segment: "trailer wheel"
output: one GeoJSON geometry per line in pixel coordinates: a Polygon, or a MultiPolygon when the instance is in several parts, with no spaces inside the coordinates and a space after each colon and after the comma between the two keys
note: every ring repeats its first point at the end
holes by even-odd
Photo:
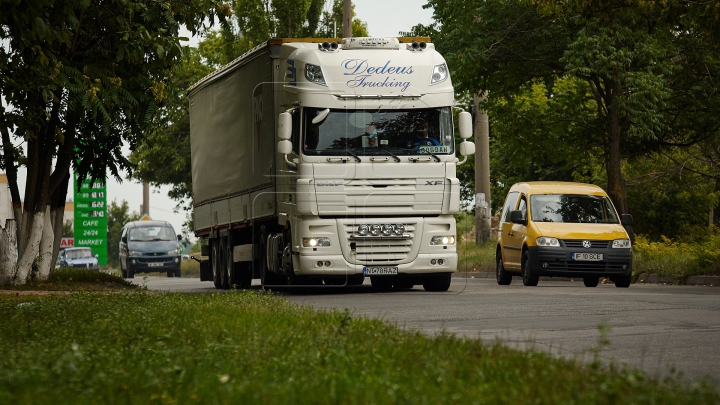
{"type": "Polygon", "coordinates": [[[218,238],[210,240],[211,250],[211,261],[213,277],[213,281],[216,289],[221,289],[220,268],[219,263],[220,259],[218,242],[218,238]]]}
{"type": "Polygon", "coordinates": [[[252,283],[252,270],[250,262],[238,262],[233,264],[232,271],[230,275],[230,284],[238,286],[239,288],[246,289],[250,288],[252,283]]]}

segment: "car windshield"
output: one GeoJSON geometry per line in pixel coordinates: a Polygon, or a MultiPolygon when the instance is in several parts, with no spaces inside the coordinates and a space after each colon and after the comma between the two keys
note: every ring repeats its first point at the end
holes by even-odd
{"type": "Polygon", "coordinates": [[[134,241],[168,241],[175,240],[176,238],[174,231],[171,227],[165,226],[142,226],[129,229],[129,240],[134,241]]]}
{"type": "Polygon", "coordinates": [[[94,257],[92,253],[92,250],[88,248],[89,249],[84,249],[70,250],[66,251],[66,257],[69,259],[77,259],[90,258],[94,257]]]}
{"type": "Polygon", "coordinates": [[[452,127],[451,111],[450,107],[404,110],[376,110],[332,109],[325,118],[314,124],[311,121],[326,109],[318,108],[304,108],[304,127],[303,150],[306,155],[347,155],[349,151],[357,155],[382,155],[386,156],[397,155],[417,155],[428,154],[445,155],[454,153],[454,139],[452,127]]]}
{"type": "Polygon", "coordinates": [[[531,220],[537,222],[589,223],[603,223],[614,224],[618,223],[618,218],[612,205],[609,198],[601,196],[583,195],[566,195],[555,194],[551,195],[534,195],[530,197],[531,215],[531,220]]]}

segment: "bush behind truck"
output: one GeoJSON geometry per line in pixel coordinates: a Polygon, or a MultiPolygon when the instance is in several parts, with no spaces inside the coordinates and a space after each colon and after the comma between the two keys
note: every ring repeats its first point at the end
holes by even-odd
{"type": "MultiPolygon", "coordinates": [[[[457,266],[455,214],[459,211],[460,188],[455,169],[474,153],[474,144],[464,140],[458,147],[462,160],[457,159],[452,113],[454,93],[446,63],[427,38],[349,38],[341,39],[270,39],[198,82],[189,89],[194,222],[196,236],[209,239],[201,266],[201,280],[214,281],[216,288],[248,287],[253,279],[260,279],[265,286],[292,285],[360,285],[367,276],[378,289],[423,287],[429,291],[447,291],[457,266]]],[[[471,137],[470,113],[459,113],[460,138],[471,137]]]]}

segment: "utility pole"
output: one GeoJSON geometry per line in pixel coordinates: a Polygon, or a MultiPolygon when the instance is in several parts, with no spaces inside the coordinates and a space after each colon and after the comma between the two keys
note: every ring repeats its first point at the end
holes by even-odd
{"type": "Polygon", "coordinates": [[[352,37],[352,4],[351,0],[343,0],[343,38],[348,38],[352,37]]]}
{"type": "Polygon", "coordinates": [[[143,184],[143,203],[141,207],[141,216],[146,214],[149,218],[149,183],[145,182],[143,184]]]}
{"type": "Polygon", "coordinates": [[[482,244],[489,240],[491,235],[491,211],[489,145],[489,122],[487,112],[479,107],[479,103],[485,101],[487,97],[487,92],[475,94],[474,97],[475,114],[474,133],[475,143],[478,148],[478,152],[475,156],[475,189],[476,193],[475,197],[476,201],[475,214],[476,236],[476,244],[482,244]]]}

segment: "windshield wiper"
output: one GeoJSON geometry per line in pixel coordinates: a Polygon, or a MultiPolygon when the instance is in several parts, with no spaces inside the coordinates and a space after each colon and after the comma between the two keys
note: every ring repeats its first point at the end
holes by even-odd
{"type": "Polygon", "coordinates": [[[398,156],[389,151],[390,150],[380,148],[380,150],[381,150],[386,153],[392,156],[396,161],[396,162],[400,162],[401,160],[398,156]]]}
{"type": "Polygon", "coordinates": [[[440,162],[441,160],[437,155],[433,153],[428,151],[428,152],[425,153],[428,154],[432,156],[437,162],[440,162]]]}
{"type": "Polygon", "coordinates": [[[353,156],[357,161],[358,162],[362,162],[360,158],[361,157],[359,157],[349,149],[347,148],[344,150],[349,154],[353,156]]]}

